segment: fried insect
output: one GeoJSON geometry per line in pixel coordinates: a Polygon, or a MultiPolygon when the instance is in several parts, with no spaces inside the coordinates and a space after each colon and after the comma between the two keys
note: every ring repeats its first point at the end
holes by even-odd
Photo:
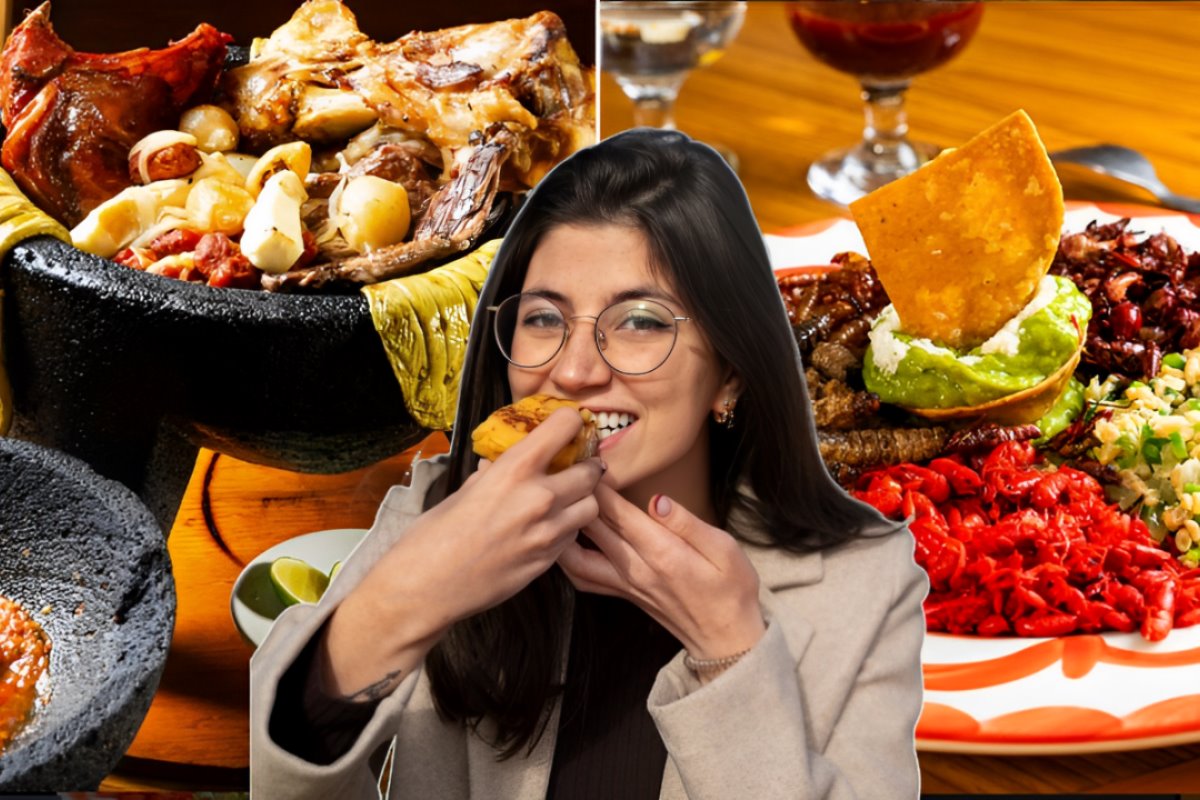
{"type": "Polygon", "coordinates": [[[1094,312],[1087,329],[1086,343],[1080,368],[1087,374],[1120,374],[1132,378],[1147,379],[1157,374],[1164,354],[1200,345],[1200,253],[1185,253],[1176,240],[1161,232],[1139,241],[1140,234],[1128,230],[1129,218],[1106,224],[1090,223],[1086,230],[1062,237],[1050,273],[1070,277],[1093,304],[1094,312]]]}
{"type": "Polygon", "coordinates": [[[813,402],[813,410],[816,424],[820,429],[849,430],[863,427],[879,410],[880,402],[878,396],[869,392],[851,390],[843,384],[837,384],[842,389],[827,393],[813,402]]]}
{"type": "Polygon", "coordinates": [[[903,462],[918,462],[930,459],[941,453],[949,436],[947,429],[940,427],[925,428],[884,428],[841,431],[824,430],[818,431],[820,452],[825,461],[849,465],[897,464],[903,462]]]}
{"type": "Polygon", "coordinates": [[[831,262],[841,268],[824,273],[810,272],[780,277],[778,283],[797,342],[802,352],[808,353],[824,342],[829,341],[846,346],[853,352],[865,352],[871,321],[890,302],[868,259],[856,253],[845,252],[834,257],[831,262]]]}
{"type": "Polygon", "coordinates": [[[830,341],[819,343],[813,350],[809,359],[810,364],[824,376],[837,381],[846,382],[849,372],[862,369],[862,353],[856,353],[843,344],[830,341]]]}
{"type": "Polygon", "coordinates": [[[993,423],[987,423],[958,431],[950,436],[944,447],[945,453],[958,453],[982,448],[991,449],[1005,442],[1016,442],[1037,439],[1042,433],[1036,424],[1009,426],[1003,426],[993,423]]]}

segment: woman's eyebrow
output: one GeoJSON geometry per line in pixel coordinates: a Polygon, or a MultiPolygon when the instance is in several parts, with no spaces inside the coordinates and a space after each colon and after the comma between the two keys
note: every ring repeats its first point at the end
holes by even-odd
{"type": "MultiPolygon", "coordinates": [[[[682,305],[678,299],[655,286],[643,286],[623,290],[610,297],[608,303],[612,304],[641,299],[649,299],[676,305],[682,305]]],[[[541,288],[532,288],[524,290],[523,294],[533,295],[565,305],[571,305],[570,300],[563,294],[553,290],[541,288]]]]}
{"type": "Polygon", "coordinates": [[[643,286],[621,291],[611,298],[611,303],[617,303],[639,299],[649,299],[676,305],[681,305],[679,300],[655,286],[643,286]]]}
{"type": "Polygon", "coordinates": [[[562,294],[553,290],[533,288],[524,290],[521,294],[532,295],[563,304],[568,304],[567,298],[562,294]]]}

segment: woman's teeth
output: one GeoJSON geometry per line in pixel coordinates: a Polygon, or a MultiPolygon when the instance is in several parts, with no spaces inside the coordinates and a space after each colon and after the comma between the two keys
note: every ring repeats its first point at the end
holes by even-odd
{"type": "Polygon", "coordinates": [[[637,419],[626,413],[611,412],[596,412],[598,436],[600,440],[602,440],[624,428],[637,419]]]}

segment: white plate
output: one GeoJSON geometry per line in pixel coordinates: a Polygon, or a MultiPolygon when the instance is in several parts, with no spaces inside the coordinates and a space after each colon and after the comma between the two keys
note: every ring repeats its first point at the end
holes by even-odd
{"type": "MultiPolygon", "coordinates": [[[[1052,639],[990,638],[930,634],[922,650],[926,689],[924,710],[917,727],[917,743],[920,750],[982,754],[1070,754],[1155,747],[1200,742],[1200,625],[1172,631],[1163,642],[1149,643],[1136,634],[1069,635],[1052,639]]],[[[849,250],[866,253],[854,222],[838,218],[803,226],[788,236],[767,236],[773,266],[777,269],[826,265],[834,254],[849,250]]],[[[1063,229],[1068,232],[1082,231],[1091,220],[1109,222],[1127,216],[1133,218],[1130,229],[1148,234],[1164,231],[1178,240],[1186,251],[1200,250],[1200,218],[1145,206],[1069,203],[1063,229]]]]}
{"type": "Polygon", "coordinates": [[[256,647],[265,639],[275,619],[285,607],[272,586],[269,576],[269,566],[275,559],[286,556],[302,560],[327,574],[336,562],[345,560],[366,535],[366,529],[338,529],[315,532],[291,538],[268,549],[247,564],[235,583],[231,597],[231,612],[235,625],[246,640],[256,647]]]}

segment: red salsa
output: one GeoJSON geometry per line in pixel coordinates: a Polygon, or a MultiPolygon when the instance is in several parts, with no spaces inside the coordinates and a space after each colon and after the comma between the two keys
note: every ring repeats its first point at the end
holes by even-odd
{"type": "Polygon", "coordinates": [[[22,607],[4,597],[0,597],[0,751],[2,751],[28,719],[37,700],[39,679],[48,669],[51,643],[43,630],[22,607]]]}

